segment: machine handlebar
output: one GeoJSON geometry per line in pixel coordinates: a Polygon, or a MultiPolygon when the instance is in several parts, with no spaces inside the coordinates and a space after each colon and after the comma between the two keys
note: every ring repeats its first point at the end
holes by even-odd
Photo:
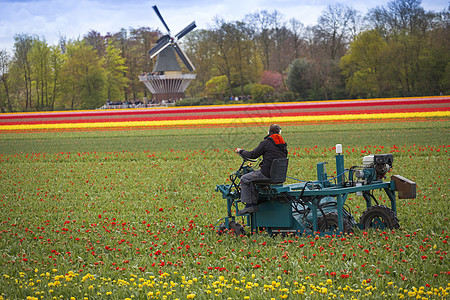
{"type": "Polygon", "coordinates": [[[245,163],[247,161],[253,162],[257,162],[257,159],[252,159],[245,157],[240,153],[239,154],[245,163]]]}

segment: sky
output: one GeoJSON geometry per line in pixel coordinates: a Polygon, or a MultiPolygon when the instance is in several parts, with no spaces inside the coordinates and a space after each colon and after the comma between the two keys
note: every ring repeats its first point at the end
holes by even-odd
{"type": "MultiPolygon", "coordinates": [[[[283,16],[284,22],[294,17],[306,26],[317,24],[317,19],[329,4],[341,3],[359,11],[364,16],[369,9],[386,5],[390,0],[343,0],[339,1],[327,0],[194,0],[153,0],[149,1],[127,0],[112,0],[106,1],[96,0],[0,0],[0,50],[6,50],[12,53],[14,42],[14,35],[23,33],[37,36],[51,45],[57,44],[60,36],[64,36],[68,39],[74,39],[81,38],[92,29],[103,35],[109,32],[114,33],[123,28],[127,29],[132,28],[147,27],[159,29],[165,34],[165,29],[151,7],[156,5],[174,35],[194,20],[198,28],[205,29],[212,27],[214,17],[219,17],[227,21],[244,20],[245,15],[263,10],[271,12],[278,10],[283,16]]],[[[422,0],[422,6],[425,10],[438,12],[444,10],[450,3],[446,0],[422,0]]]]}

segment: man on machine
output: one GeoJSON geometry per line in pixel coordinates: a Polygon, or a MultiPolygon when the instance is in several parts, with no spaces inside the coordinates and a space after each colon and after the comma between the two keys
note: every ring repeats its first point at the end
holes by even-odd
{"type": "Polygon", "coordinates": [[[272,124],[269,129],[268,135],[263,140],[254,150],[248,151],[236,147],[235,152],[246,158],[255,159],[262,155],[263,159],[260,165],[260,169],[254,171],[244,175],[240,178],[241,190],[241,201],[246,204],[245,208],[238,211],[238,214],[243,214],[255,212],[258,210],[257,205],[259,194],[253,182],[258,181],[265,180],[270,178],[270,168],[274,159],[282,158],[286,158],[288,153],[286,144],[281,135],[281,127],[276,124],[272,124]]]}

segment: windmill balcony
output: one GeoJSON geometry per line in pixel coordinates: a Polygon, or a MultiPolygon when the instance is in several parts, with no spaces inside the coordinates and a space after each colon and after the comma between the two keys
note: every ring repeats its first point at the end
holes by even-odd
{"type": "Polygon", "coordinates": [[[139,78],[140,81],[155,80],[174,79],[188,79],[193,80],[196,78],[196,74],[186,74],[188,73],[183,74],[180,72],[175,72],[171,73],[167,72],[163,75],[149,73],[145,74],[142,74],[139,78]]]}

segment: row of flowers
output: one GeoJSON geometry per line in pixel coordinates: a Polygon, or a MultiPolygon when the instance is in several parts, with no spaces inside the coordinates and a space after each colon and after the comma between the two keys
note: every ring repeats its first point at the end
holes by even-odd
{"type": "Polygon", "coordinates": [[[166,114],[154,116],[156,115],[125,117],[119,114],[115,115],[113,119],[102,116],[97,118],[91,117],[54,119],[50,118],[39,118],[31,120],[27,119],[19,119],[11,121],[7,121],[0,123],[3,125],[19,125],[24,124],[28,125],[35,124],[49,124],[72,123],[99,123],[122,122],[162,121],[173,120],[185,120],[208,119],[233,119],[254,118],[252,119],[265,118],[279,116],[287,117],[339,115],[357,115],[380,114],[406,113],[443,111],[442,108],[436,107],[430,108],[395,108],[379,110],[353,110],[331,111],[311,111],[303,112],[284,110],[277,110],[266,112],[240,111],[240,113],[212,114],[194,114],[174,115],[170,111],[166,114]]]}
{"type": "Polygon", "coordinates": [[[179,108],[173,107],[156,108],[107,110],[101,111],[97,110],[77,111],[65,111],[22,113],[9,113],[0,115],[0,120],[35,119],[51,119],[75,117],[84,117],[91,118],[98,117],[142,115],[150,116],[160,114],[168,114],[173,115],[188,114],[192,115],[213,113],[214,114],[239,112],[240,113],[245,112],[249,113],[293,110],[302,111],[306,109],[312,110],[329,109],[341,109],[354,110],[355,108],[370,107],[391,109],[397,107],[404,109],[409,106],[413,107],[444,106],[450,105],[450,97],[442,96],[444,97],[402,98],[374,99],[358,100],[313,101],[309,102],[281,103],[247,104],[186,107],[179,108]]]}
{"type": "Polygon", "coordinates": [[[298,115],[289,113],[277,115],[263,114],[253,114],[225,115],[193,116],[186,118],[167,117],[154,119],[136,119],[127,120],[123,119],[99,120],[69,120],[24,123],[18,122],[0,125],[0,131],[25,130],[67,129],[112,128],[122,128],[129,127],[133,128],[178,126],[201,125],[239,124],[278,123],[295,123],[310,122],[333,121],[377,120],[396,119],[427,118],[446,118],[450,117],[450,111],[436,111],[432,110],[430,111],[395,112],[371,113],[368,111],[356,111],[352,113],[341,113],[337,112],[322,114],[306,114],[298,115]]]}
{"type": "MultiPolygon", "coordinates": [[[[213,298],[232,295],[237,298],[244,299],[257,298],[276,299],[285,299],[289,297],[324,297],[353,299],[379,296],[391,298],[414,298],[418,299],[445,298],[450,295],[450,282],[447,286],[435,287],[429,285],[421,286],[413,286],[409,289],[399,288],[392,282],[387,283],[388,287],[380,295],[377,290],[377,284],[372,280],[362,280],[359,285],[347,285],[344,277],[319,281],[308,276],[298,281],[291,282],[285,281],[280,275],[276,279],[266,280],[252,273],[250,277],[235,278],[227,275],[223,276],[204,275],[200,278],[181,275],[176,272],[172,274],[165,272],[155,276],[140,276],[132,274],[122,279],[114,279],[95,276],[89,273],[83,276],[72,271],[65,274],[55,275],[48,272],[40,274],[37,268],[33,277],[23,272],[16,278],[3,274],[4,279],[9,281],[11,285],[20,285],[23,290],[32,290],[36,297],[28,297],[28,299],[39,299],[45,297],[71,297],[67,293],[67,286],[76,286],[84,291],[72,295],[71,299],[78,299],[79,293],[86,298],[91,297],[102,297],[121,296],[125,299],[131,299],[139,295],[145,295],[149,299],[164,299],[170,297],[189,299],[209,297],[213,298]]],[[[53,273],[58,271],[54,268],[53,273]]]]}

